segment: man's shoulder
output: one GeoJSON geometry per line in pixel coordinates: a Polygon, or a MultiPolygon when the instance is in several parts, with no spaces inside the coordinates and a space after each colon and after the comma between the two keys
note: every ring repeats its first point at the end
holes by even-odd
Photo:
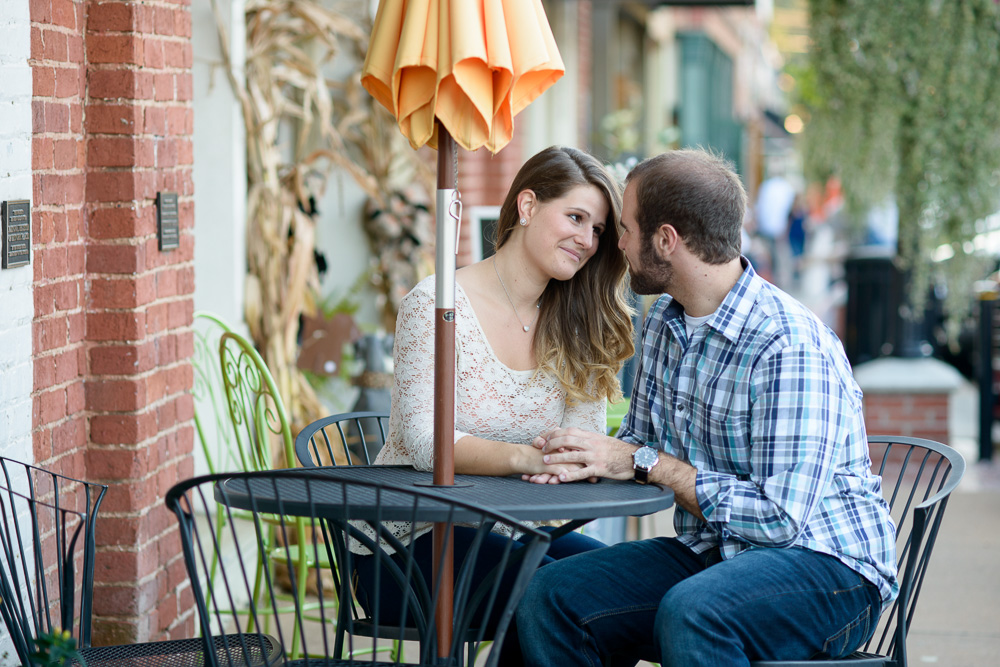
{"type": "Polygon", "coordinates": [[[792,296],[765,281],[762,288],[757,294],[753,306],[747,319],[747,330],[782,338],[784,345],[813,344],[823,347],[833,342],[840,343],[833,331],[810,309],[792,296]]]}

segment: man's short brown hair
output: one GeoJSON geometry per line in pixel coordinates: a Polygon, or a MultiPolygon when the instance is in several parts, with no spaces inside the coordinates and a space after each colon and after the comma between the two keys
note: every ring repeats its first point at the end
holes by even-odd
{"type": "Polygon", "coordinates": [[[703,261],[712,264],[722,264],[740,256],[742,244],[741,231],[747,204],[747,195],[742,183],[731,164],[720,156],[702,149],[686,149],[667,152],[645,160],[632,169],[626,180],[626,185],[634,185],[637,205],[636,217],[641,238],[647,241],[660,226],[670,223],[676,230],[690,251],[703,261]]]}

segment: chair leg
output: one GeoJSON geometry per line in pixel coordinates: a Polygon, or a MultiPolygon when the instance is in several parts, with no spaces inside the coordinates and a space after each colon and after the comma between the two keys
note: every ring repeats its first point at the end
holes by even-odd
{"type": "MultiPolygon", "coordinates": [[[[309,574],[308,555],[305,526],[303,521],[299,520],[296,523],[296,535],[298,542],[298,559],[295,565],[296,578],[295,585],[295,594],[297,595],[298,605],[304,604],[309,574]]],[[[291,653],[293,658],[298,657],[298,649],[300,637],[300,621],[305,619],[300,619],[297,613],[293,625],[293,637],[291,653]]],[[[289,562],[289,570],[292,571],[292,564],[289,562]]]]}
{"type": "Polygon", "coordinates": [[[392,647],[390,651],[390,659],[395,663],[404,661],[404,647],[402,641],[398,640],[394,640],[392,647]]]}

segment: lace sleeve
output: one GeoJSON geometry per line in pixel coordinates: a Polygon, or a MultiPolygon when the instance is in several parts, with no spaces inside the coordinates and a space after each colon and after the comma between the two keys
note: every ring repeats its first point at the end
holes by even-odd
{"type": "MultiPolygon", "coordinates": [[[[434,437],[434,291],[417,288],[403,299],[399,310],[394,345],[394,378],[390,429],[397,437],[390,438],[396,452],[387,453],[392,463],[407,462],[418,469],[429,470],[433,469],[434,437]]],[[[456,431],[456,440],[467,434],[456,431]]]]}
{"type": "Polygon", "coordinates": [[[567,404],[561,427],[576,427],[588,431],[607,434],[607,402],[604,398],[596,401],[580,402],[573,405],[567,404]]]}

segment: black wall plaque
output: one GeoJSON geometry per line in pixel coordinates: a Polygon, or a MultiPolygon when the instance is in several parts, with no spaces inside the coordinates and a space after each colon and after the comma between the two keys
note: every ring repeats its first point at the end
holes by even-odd
{"type": "Polygon", "coordinates": [[[28,265],[30,261],[30,200],[17,200],[15,201],[4,201],[0,207],[0,219],[2,223],[2,265],[3,269],[13,268],[28,265]]]}
{"type": "Polygon", "coordinates": [[[165,251],[179,248],[179,220],[178,197],[176,193],[160,192],[157,196],[156,204],[157,208],[158,238],[159,251],[165,251]]]}

